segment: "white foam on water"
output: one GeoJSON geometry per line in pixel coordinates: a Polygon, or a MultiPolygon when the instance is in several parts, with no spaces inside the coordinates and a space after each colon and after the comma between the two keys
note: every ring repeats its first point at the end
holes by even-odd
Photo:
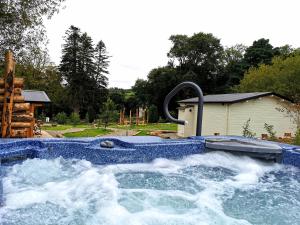
{"type": "MultiPolygon", "coordinates": [[[[247,209],[243,208],[238,209],[246,213],[239,215],[231,205],[227,206],[227,202],[237,198],[236,193],[240,191],[253,192],[260,188],[261,193],[269,191],[272,185],[280,183],[274,173],[282,171],[289,173],[300,173],[297,169],[276,164],[264,163],[245,157],[238,157],[228,154],[217,152],[190,156],[180,160],[157,159],[150,163],[125,164],[101,166],[94,165],[84,160],[65,160],[61,158],[50,160],[32,159],[9,168],[6,176],[3,180],[4,185],[5,205],[0,211],[0,225],[27,224],[77,224],[98,225],[102,224],[127,225],[177,225],[224,224],[244,225],[253,224],[259,224],[247,217],[247,209]],[[263,184],[262,179],[268,180],[263,184]],[[232,212],[227,211],[231,206],[232,212]]],[[[299,180],[291,178],[289,185],[297,187],[299,180]]],[[[300,204],[300,196],[291,202],[290,207],[300,204]]],[[[243,205],[243,201],[236,204],[243,205]]],[[[273,196],[275,201],[278,196],[273,196]]],[[[266,221],[266,224],[273,224],[266,221]]]]}

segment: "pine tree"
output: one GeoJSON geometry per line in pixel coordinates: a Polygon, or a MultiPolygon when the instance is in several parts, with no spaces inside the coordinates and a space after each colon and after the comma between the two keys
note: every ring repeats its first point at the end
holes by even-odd
{"type": "Polygon", "coordinates": [[[99,103],[99,108],[101,108],[101,107],[106,100],[108,95],[108,90],[107,88],[108,84],[108,80],[107,75],[109,74],[108,70],[109,62],[109,57],[107,54],[106,47],[103,41],[101,39],[96,46],[95,50],[95,54],[96,70],[95,78],[99,92],[97,92],[96,97],[99,103]]]}
{"type": "Polygon", "coordinates": [[[97,89],[98,89],[95,78],[96,71],[95,56],[95,51],[93,45],[92,39],[86,34],[88,33],[84,33],[81,35],[80,42],[81,40],[80,49],[79,61],[80,65],[80,72],[82,75],[82,81],[79,88],[83,89],[82,90],[82,97],[83,97],[81,106],[83,106],[83,110],[85,111],[88,107],[92,106],[93,107],[97,107],[97,100],[95,96],[98,91],[97,89]]]}
{"type": "Polygon", "coordinates": [[[67,31],[64,39],[65,43],[62,50],[62,59],[59,68],[59,70],[64,79],[65,79],[68,92],[68,97],[70,101],[71,107],[74,111],[78,113],[81,102],[82,90],[79,86],[82,82],[82,75],[80,72],[79,56],[80,52],[80,38],[81,34],[80,29],[72,25],[67,31]]]}
{"type": "Polygon", "coordinates": [[[78,27],[71,26],[67,32],[66,31],[65,43],[62,50],[63,54],[60,66],[60,71],[66,82],[68,94],[72,110],[77,113],[81,112],[82,116],[86,114],[88,108],[92,107],[95,112],[98,112],[100,107],[106,100],[108,79],[105,74],[108,74],[108,58],[106,51],[105,45],[101,40],[95,48],[94,47],[92,39],[87,33],[81,33],[78,27]]]}
{"type": "Polygon", "coordinates": [[[109,61],[108,62],[109,57],[107,54],[106,47],[103,41],[101,40],[100,40],[97,45],[95,50],[96,52],[96,76],[95,76],[97,83],[100,88],[106,88],[108,84],[108,79],[106,75],[110,74],[109,73],[108,71],[109,61]]]}

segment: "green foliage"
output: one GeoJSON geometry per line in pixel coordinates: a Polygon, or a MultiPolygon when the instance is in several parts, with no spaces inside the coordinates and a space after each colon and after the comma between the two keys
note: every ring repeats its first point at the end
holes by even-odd
{"type": "Polygon", "coordinates": [[[109,60],[108,62],[109,57],[107,54],[106,46],[102,40],[100,40],[96,46],[95,49],[96,54],[95,52],[96,70],[95,79],[100,89],[101,88],[106,88],[108,84],[108,80],[107,75],[110,73],[108,72],[109,60]]]}
{"type": "Polygon", "coordinates": [[[242,133],[244,137],[250,138],[254,138],[256,136],[256,132],[255,134],[252,130],[251,132],[250,126],[250,122],[252,120],[249,118],[244,124],[242,128],[243,129],[242,133]]]}
{"type": "Polygon", "coordinates": [[[2,58],[5,51],[9,49],[13,50],[15,56],[18,62],[28,61],[28,58],[33,61],[36,51],[40,51],[47,41],[45,28],[43,22],[45,18],[50,19],[54,13],[58,12],[64,0],[10,0],[8,1],[0,1],[0,58],[2,58]]]}
{"type": "Polygon", "coordinates": [[[96,113],[93,107],[89,106],[88,109],[87,115],[88,117],[88,121],[89,123],[93,123],[96,118],[96,113]]]}
{"type": "Polygon", "coordinates": [[[276,51],[273,47],[269,42],[269,39],[266,39],[262,38],[253,42],[253,45],[246,49],[245,55],[244,56],[244,60],[247,66],[247,68],[253,67],[257,67],[260,64],[271,64],[272,60],[276,53],[276,51]]]}
{"type": "Polygon", "coordinates": [[[266,65],[262,64],[257,68],[251,68],[246,74],[244,78],[241,82],[239,86],[237,86],[235,90],[239,92],[254,92],[259,91],[263,92],[268,91],[277,93],[287,97],[297,102],[300,100],[300,55],[294,55],[296,56],[291,56],[284,59],[280,57],[275,57],[272,62],[272,65],[266,65]]]}
{"type": "Polygon", "coordinates": [[[142,107],[147,106],[149,103],[149,92],[147,91],[148,87],[148,82],[145,80],[141,79],[137,79],[134,86],[132,87],[132,91],[134,92],[137,99],[137,104],[142,107]]]}
{"type": "Polygon", "coordinates": [[[299,146],[300,144],[300,129],[298,129],[295,135],[294,144],[299,146]]]}
{"type": "Polygon", "coordinates": [[[71,112],[70,118],[69,118],[72,125],[75,126],[79,124],[80,122],[80,117],[78,113],[74,112],[72,114],[71,112]]]}
{"type": "Polygon", "coordinates": [[[267,132],[269,137],[269,140],[274,141],[276,141],[277,140],[276,133],[274,130],[274,126],[266,123],[264,123],[264,128],[267,132]]]}
{"type": "Polygon", "coordinates": [[[43,112],[37,115],[37,119],[42,121],[45,122],[46,118],[45,114],[43,112]]]}
{"type": "Polygon", "coordinates": [[[116,109],[119,110],[123,109],[125,105],[125,90],[118,88],[109,88],[109,92],[108,96],[116,105],[116,109]]]}
{"type": "Polygon", "coordinates": [[[103,106],[103,110],[101,114],[100,115],[101,122],[104,124],[105,130],[106,128],[110,122],[116,122],[118,119],[118,112],[116,110],[116,106],[114,102],[109,98],[108,98],[106,102],[105,102],[103,106]]]}
{"type": "Polygon", "coordinates": [[[68,119],[68,118],[65,112],[61,112],[57,114],[54,118],[55,121],[59,124],[66,124],[68,119]]]}
{"type": "Polygon", "coordinates": [[[212,35],[213,34],[200,32],[193,35],[189,37],[185,35],[172,35],[170,39],[172,43],[172,46],[168,54],[172,65],[176,68],[177,73],[180,74],[178,82],[187,80],[192,81],[200,85],[205,93],[211,93],[211,91],[217,89],[224,84],[223,68],[222,59],[224,54],[224,50],[220,42],[220,40],[212,35]]]}
{"type": "Polygon", "coordinates": [[[296,125],[298,131],[300,128],[300,104],[287,104],[284,102],[282,102],[279,107],[276,108],[278,111],[282,113],[288,118],[292,121],[292,123],[296,125]]]}
{"type": "Polygon", "coordinates": [[[247,47],[241,44],[238,44],[231,47],[225,49],[224,53],[224,57],[225,63],[224,72],[226,76],[227,82],[226,86],[229,88],[240,83],[240,81],[243,77],[246,70],[246,65],[244,61],[244,54],[247,47]]]}
{"type": "Polygon", "coordinates": [[[158,122],[159,118],[158,111],[157,107],[155,105],[151,105],[148,110],[149,115],[148,117],[149,123],[154,123],[158,122]]]}
{"type": "Polygon", "coordinates": [[[93,107],[95,111],[98,111],[102,104],[106,100],[107,92],[107,76],[106,78],[108,64],[105,45],[101,40],[95,48],[94,47],[93,42],[90,36],[85,33],[82,34],[79,28],[72,26],[66,31],[65,41],[62,51],[62,59],[59,68],[60,72],[67,83],[66,87],[68,95],[68,101],[73,111],[78,112],[85,113],[87,108],[91,106],[93,107]]]}
{"type": "MultiPolygon", "coordinates": [[[[146,91],[149,97],[147,102],[152,105],[152,104],[157,106],[160,116],[163,116],[163,111],[162,104],[166,95],[178,84],[180,83],[178,76],[177,71],[175,68],[167,67],[161,67],[159,68],[153,69],[148,75],[148,83],[146,91]]],[[[176,107],[176,103],[175,105],[174,102],[171,102],[170,107],[171,109],[176,107]]],[[[140,98],[139,95],[138,98],[140,98]]]]}

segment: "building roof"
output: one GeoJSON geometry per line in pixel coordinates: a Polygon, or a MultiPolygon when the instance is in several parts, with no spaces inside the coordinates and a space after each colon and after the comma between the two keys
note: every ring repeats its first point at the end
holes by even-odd
{"type": "MultiPolygon", "coordinates": [[[[251,93],[242,93],[224,94],[208,95],[204,96],[204,103],[235,103],[257,98],[267,96],[273,95],[286,100],[288,101],[292,101],[283,96],[270,92],[253,92],[251,93]]],[[[179,101],[179,103],[197,103],[198,101],[198,97],[194,98],[191,98],[179,101]]]]}
{"type": "Polygon", "coordinates": [[[44,91],[30,90],[22,90],[22,95],[24,96],[25,100],[25,102],[29,102],[44,103],[50,103],[51,101],[47,95],[44,91]]]}

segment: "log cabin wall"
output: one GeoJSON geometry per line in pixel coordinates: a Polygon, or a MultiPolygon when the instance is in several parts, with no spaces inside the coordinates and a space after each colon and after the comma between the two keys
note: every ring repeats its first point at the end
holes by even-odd
{"type": "Polygon", "coordinates": [[[24,80],[21,78],[15,78],[15,63],[12,52],[8,51],[5,55],[5,68],[4,77],[0,79],[0,108],[2,108],[0,115],[2,119],[1,124],[1,138],[20,138],[33,137],[34,133],[33,132],[35,120],[34,119],[34,106],[29,103],[25,103],[24,96],[22,96],[22,89],[24,85],[24,80]]]}

